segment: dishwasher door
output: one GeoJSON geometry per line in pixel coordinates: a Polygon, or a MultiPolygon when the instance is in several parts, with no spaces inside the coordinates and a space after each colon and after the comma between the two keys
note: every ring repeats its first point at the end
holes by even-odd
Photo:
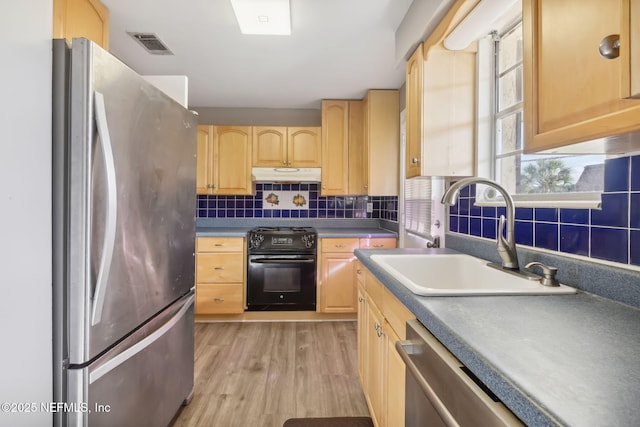
{"type": "Polygon", "coordinates": [[[406,392],[405,427],[442,426],[453,427],[462,426],[485,427],[508,426],[523,426],[522,422],[504,406],[494,394],[485,386],[463,365],[421,324],[416,320],[408,320],[407,325],[407,340],[396,342],[396,348],[406,364],[406,392]]]}

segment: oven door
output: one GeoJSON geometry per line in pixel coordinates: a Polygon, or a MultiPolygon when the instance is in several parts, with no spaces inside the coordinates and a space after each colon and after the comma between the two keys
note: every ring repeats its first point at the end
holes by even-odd
{"type": "Polygon", "coordinates": [[[248,260],[247,291],[247,310],[316,310],[316,255],[249,255],[248,260]]]}

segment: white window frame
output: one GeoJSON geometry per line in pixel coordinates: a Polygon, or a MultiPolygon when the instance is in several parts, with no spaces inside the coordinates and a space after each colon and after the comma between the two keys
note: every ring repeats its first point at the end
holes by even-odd
{"type": "MultiPolygon", "coordinates": [[[[496,154],[495,150],[496,118],[495,114],[497,101],[496,80],[496,65],[497,61],[494,42],[498,34],[494,33],[486,36],[478,41],[477,64],[477,121],[476,168],[478,176],[496,180],[495,167],[496,154]]],[[[601,192],[568,192],[566,193],[536,194],[511,194],[516,207],[550,207],[573,208],[601,208],[601,192]]],[[[504,202],[499,194],[492,194],[488,197],[484,188],[476,187],[476,206],[504,206],[504,202]]],[[[501,35],[506,34],[520,22],[520,17],[505,28],[501,35]]],[[[507,109],[511,112],[520,108],[520,103],[507,109]]]]}

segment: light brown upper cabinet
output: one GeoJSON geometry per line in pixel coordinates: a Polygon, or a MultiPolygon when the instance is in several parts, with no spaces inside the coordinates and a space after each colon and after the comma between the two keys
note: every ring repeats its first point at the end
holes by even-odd
{"type": "Polygon", "coordinates": [[[349,146],[351,142],[362,144],[362,142],[357,142],[358,138],[362,138],[362,101],[344,100],[322,100],[322,156],[321,195],[325,196],[336,195],[349,195],[349,146]]]}
{"type": "Polygon", "coordinates": [[[323,100],[322,105],[322,176],[321,195],[398,195],[399,154],[399,94],[397,90],[369,90],[363,100],[323,100]]]}
{"type": "Polygon", "coordinates": [[[419,45],[406,64],[406,135],[405,176],[409,178],[417,176],[469,176],[475,173],[475,135],[476,49],[475,44],[464,50],[458,51],[447,50],[443,45],[444,38],[469,12],[477,2],[473,1],[457,1],[423,44],[419,45]]]}
{"type": "Polygon", "coordinates": [[[53,38],[67,38],[70,42],[73,37],[83,37],[93,41],[105,49],[109,50],[109,10],[98,0],[53,0],[53,38]]]}
{"type": "Polygon", "coordinates": [[[295,167],[304,168],[321,166],[321,127],[269,127],[253,126],[252,166],[257,167],[295,167]]]}
{"type": "Polygon", "coordinates": [[[533,152],[545,150],[563,152],[619,153],[639,150],[638,138],[615,137],[622,134],[640,130],[640,100],[628,98],[640,95],[640,2],[628,0],[523,0],[523,31],[525,152],[533,152]],[[599,47],[610,35],[609,44],[619,40],[619,49],[608,58],[601,54],[599,47]]]}
{"type": "Polygon", "coordinates": [[[198,126],[197,162],[197,194],[222,195],[251,195],[255,192],[251,177],[251,164],[252,138],[251,127],[245,126],[198,126]]]}
{"type": "Polygon", "coordinates": [[[422,146],[422,121],[423,71],[424,67],[423,50],[423,46],[421,43],[416,49],[406,64],[406,138],[405,163],[405,172],[406,178],[410,178],[420,176],[422,172],[421,168],[422,146]]]}
{"type": "Polygon", "coordinates": [[[396,196],[399,192],[400,123],[399,112],[399,92],[395,90],[369,90],[363,100],[364,122],[364,146],[362,152],[352,154],[357,158],[363,159],[363,187],[361,192],[351,192],[351,194],[365,194],[373,196],[396,196]]]}
{"type": "Polygon", "coordinates": [[[197,156],[196,179],[196,194],[204,195],[213,194],[213,126],[199,125],[197,129],[197,156]]]}
{"type": "Polygon", "coordinates": [[[251,159],[252,141],[251,126],[214,126],[213,153],[214,194],[229,195],[252,195],[254,191],[251,176],[251,159]]]}

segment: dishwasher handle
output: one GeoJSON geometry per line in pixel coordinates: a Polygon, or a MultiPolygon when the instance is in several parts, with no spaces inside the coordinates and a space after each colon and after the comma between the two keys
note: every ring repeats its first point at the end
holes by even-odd
{"type": "Polygon", "coordinates": [[[414,363],[406,349],[406,348],[415,346],[417,342],[407,340],[405,341],[397,341],[395,345],[398,352],[405,363],[406,367],[409,371],[420,387],[424,394],[433,406],[436,411],[440,416],[442,420],[447,427],[460,427],[455,419],[440,399],[414,363]]]}

